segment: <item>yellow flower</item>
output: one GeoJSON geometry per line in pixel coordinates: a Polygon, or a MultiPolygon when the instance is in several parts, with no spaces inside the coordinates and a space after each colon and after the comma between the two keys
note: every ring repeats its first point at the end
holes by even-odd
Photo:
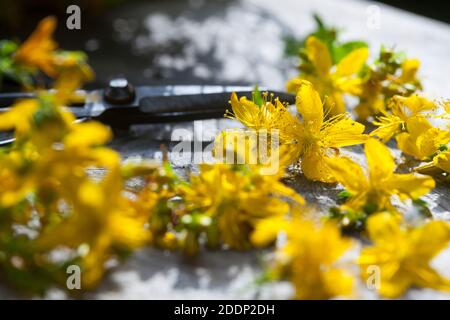
{"type": "Polygon", "coordinates": [[[232,112],[227,112],[226,116],[229,118],[239,120],[246,128],[257,131],[266,130],[269,134],[271,130],[279,130],[280,140],[289,139],[289,133],[285,132],[291,130],[290,128],[296,124],[296,120],[289,112],[277,97],[274,101],[267,99],[267,94],[263,94],[263,101],[261,107],[254,102],[249,100],[245,97],[238,98],[236,93],[232,93],[230,101],[232,112]]]}
{"type": "Polygon", "coordinates": [[[296,102],[297,109],[302,117],[302,121],[299,125],[292,142],[289,146],[293,159],[301,158],[301,165],[303,172],[308,179],[326,182],[334,182],[335,180],[327,165],[326,159],[338,152],[338,148],[362,143],[367,139],[363,132],[366,127],[354,121],[346,114],[337,115],[325,121],[321,101],[319,95],[308,82],[304,81],[298,90],[296,102]]]}
{"type": "Polygon", "coordinates": [[[270,176],[260,174],[256,167],[239,166],[235,165],[217,164],[212,165],[202,164],[200,168],[200,174],[191,176],[189,185],[181,185],[181,194],[185,202],[187,212],[181,219],[188,229],[203,228],[208,237],[217,235],[220,240],[232,248],[241,250],[250,248],[249,236],[256,222],[267,217],[286,214],[290,209],[289,201],[294,204],[301,205],[305,202],[302,197],[279,181],[279,176],[274,175],[270,176]]]}
{"type": "Polygon", "coordinates": [[[402,63],[401,74],[397,81],[396,82],[400,84],[412,83],[416,83],[418,82],[417,78],[417,74],[418,70],[420,67],[420,61],[416,59],[404,59],[406,60],[402,63]]]}
{"type": "Polygon", "coordinates": [[[22,152],[18,150],[14,150],[8,153],[0,152],[0,208],[8,208],[15,205],[25,198],[26,195],[32,186],[32,182],[24,175],[29,163],[28,159],[24,155],[31,157],[35,156],[34,152],[31,152],[27,149],[22,152]]]}
{"type": "Polygon", "coordinates": [[[433,162],[435,166],[449,173],[450,173],[450,151],[446,151],[439,154],[433,158],[433,162]]]}
{"type": "Polygon", "coordinates": [[[240,122],[249,129],[236,129],[223,131],[216,136],[214,145],[213,156],[221,162],[244,164],[256,164],[264,166],[272,173],[272,166],[277,166],[277,172],[296,159],[291,159],[287,153],[279,149],[279,145],[290,145],[297,130],[301,129],[298,120],[289,112],[284,104],[277,98],[269,100],[266,92],[262,94],[261,105],[257,105],[254,101],[250,101],[245,96],[238,99],[237,95],[233,93],[230,100],[232,111],[227,111],[226,117],[240,121],[240,122]],[[233,159],[228,158],[233,155],[233,159]]]}
{"type": "Polygon", "coordinates": [[[367,136],[363,134],[364,126],[352,120],[348,114],[340,114],[326,120],[319,95],[313,88],[312,84],[305,80],[300,80],[297,92],[296,104],[298,113],[302,116],[302,121],[290,114],[283,104],[277,100],[275,105],[268,101],[260,107],[244,98],[239,99],[233,94],[231,101],[233,109],[233,116],[254,131],[248,130],[228,130],[221,133],[215,138],[214,156],[222,156],[230,151],[234,152],[233,156],[243,163],[273,165],[278,160],[279,169],[301,160],[302,171],[308,179],[326,182],[335,182],[325,163],[324,159],[339,152],[338,148],[362,143],[366,140],[367,136]],[[262,151],[267,154],[265,161],[254,161],[254,159],[260,160],[262,151]],[[253,159],[252,163],[249,159],[253,159]]]}
{"type": "Polygon", "coordinates": [[[371,116],[377,115],[381,113],[384,114],[390,106],[386,104],[390,98],[396,95],[407,97],[421,89],[421,84],[416,75],[420,64],[419,60],[413,59],[403,59],[400,54],[388,49],[382,47],[380,51],[379,58],[370,65],[361,76],[363,84],[360,87],[362,91],[358,94],[360,101],[354,110],[357,115],[359,120],[365,120],[371,116]]]}
{"type": "Polygon", "coordinates": [[[57,45],[52,36],[56,26],[56,18],[50,16],[43,19],[38,25],[36,29],[22,45],[18,49],[15,54],[15,60],[18,62],[31,67],[40,69],[48,75],[52,77],[56,76],[57,72],[54,61],[55,57],[55,50],[57,49],[57,45]]]}
{"type": "Polygon", "coordinates": [[[380,213],[369,218],[367,226],[370,238],[373,242],[373,246],[364,248],[358,260],[362,276],[366,281],[371,274],[368,268],[374,266],[379,267],[379,286],[378,291],[383,297],[394,298],[401,296],[410,286],[426,287],[450,292],[450,280],[444,278],[430,266],[430,261],[442,250],[446,248],[450,239],[450,229],[447,223],[442,221],[431,221],[419,227],[410,229],[403,226],[389,213],[380,213]]]}
{"type": "Polygon", "coordinates": [[[17,63],[24,65],[32,69],[37,69],[41,70],[50,77],[55,78],[60,74],[62,70],[75,68],[80,70],[85,81],[91,80],[94,74],[86,62],[86,56],[80,52],[58,51],[57,48],[58,46],[52,37],[56,27],[57,22],[55,17],[50,16],[43,19],[38,25],[35,30],[26,41],[24,41],[14,54],[14,58],[17,63]]]}
{"type": "Polygon", "coordinates": [[[433,158],[431,162],[426,163],[414,169],[417,172],[427,174],[442,173],[441,169],[442,170],[448,173],[450,173],[450,151],[446,151],[438,152],[433,158]]]}
{"type": "Polygon", "coordinates": [[[298,159],[293,159],[289,152],[289,144],[280,143],[278,132],[272,131],[270,133],[265,130],[259,130],[229,129],[221,132],[215,137],[214,146],[212,153],[218,163],[237,164],[245,164],[251,166],[256,166],[259,173],[267,175],[275,175],[284,171],[286,166],[298,159]]]}
{"type": "Polygon", "coordinates": [[[445,131],[434,127],[424,118],[420,117],[407,119],[406,124],[409,132],[404,132],[397,135],[396,137],[398,148],[403,152],[414,157],[419,160],[425,160],[431,157],[443,147],[445,147],[450,141],[450,131],[445,131]]]}
{"type": "Polygon", "coordinates": [[[165,162],[163,166],[160,165],[153,169],[153,172],[149,173],[147,169],[152,168],[151,162],[143,171],[148,173],[145,175],[145,185],[143,189],[138,192],[136,201],[134,203],[136,209],[144,214],[149,216],[149,226],[152,236],[152,245],[166,249],[175,249],[179,248],[179,237],[174,231],[174,227],[178,222],[179,218],[176,211],[171,202],[173,198],[179,196],[177,186],[181,182],[172,170],[169,163],[165,162]]]}
{"type": "Polygon", "coordinates": [[[297,217],[291,220],[287,220],[281,216],[263,220],[257,224],[256,229],[252,236],[252,241],[257,245],[264,245],[276,234],[282,232],[286,237],[286,243],[276,250],[274,264],[269,270],[270,277],[277,279],[289,279],[295,288],[295,299],[329,299],[334,297],[347,296],[352,293],[353,278],[335,265],[337,261],[351,246],[352,242],[342,237],[339,229],[333,224],[329,222],[321,226],[311,221],[297,217]]]}
{"type": "Polygon", "coordinates": [[[358,210],[367,205],[375,206],[377,212],[386,209],[392,209],[391,198],[393,195],[397,195],[402,199],[410,198],[416,199],[425,194],[435,187],[435,181],[430,177],[421,175],[407,174],[398,174],[394,173],[396,166],[394,160],[389,151],[389,149],[380,142],[374,139],[369,139],[365,144],[365,153],[367,161],[368,171],[366,174],[361,166],[348,158],[331,158],[326,161],[332,174],[336,177],[337,181],[341,183],[351,195],[346,205],[354,210],[358,210]]]}
{"type": "Polygon", "coordinates": [[[425,98],[418,95],[412,95],[408,97],[395,96],[389,101],[390,112],[384,111],[380,111],[383,115],[375,119],[378,119],[372,123],[379,127],[369,134],[378,137],[385,142],[387,141],[397,134],[403,132],[408,131],[407,121],[410,119],[420,118],[424,118],[424,111],[431,111],[436,109],[436,105],[425,98]]]}
{"type": "Polygon", "coordinates": [[[8,131],[12,130],[15,131],[16,138],[22,137],[30,133],[32,122],[32,118],[35,113],[39,107],[39,102],[35,99],[25,99],[17,102],[12,106],[5,112],[0,113],[0,131],[8,131]]]}
{"type": "Polygon", "coordinates": [[[86,255],[82,257],[82,264],[83,274],[82,281],[84,289],[91,289],[95,287],[103,274],[105,269],[105,263],[114,256],[115,249],[130,250],[143,245],[150,240],[150,233],[145,227],[149,216],[138,215],[130,204],[130,200],[126,198],[122,191],[123,187],[118,168],[118,161],[115,168],[110,168],[106,177],[99,183],[93,182],[83,178],[79,184],[75,184],[73,180],[65,181],[61,178],[60,183],[70,183],[70,186],[64,187],[64,199],[74,208],[69,217],[65,219],[57,225],[44,231],[37,241],[39,248],[47,251],[62,246],[76,249],[82,246],[87,250],[86,255]]]}
{"type": "Polygon", "coordinates": [[[332,116],[346,112],[345,103],[342,94],[347,93],[354,95],[360,95],[362,80],[356,76],[363,66],[368,56],[368,48],[362,48],[355,49],[346,56],[335,66],[332,65],[332,59],[326,44],[314,36],[310,36],[306,41],[306,51],[309,62],[312,68],[297,78],[290,80],[287,84],[287,91],[296,93],[301,85],[303,79],[310,81],[318,91],[325,102],[324,109],[332,116]]]}
{"type": "MultiPolygon", "coordinates": [[[[122,253],[142,245],[150,241],[151,235],[146,226],[149,219],[149,212],[139,211],[125,193],[123,173],[118,153],[104,146],[111,139],[111,132],[109,128],[97,122],[75,123],[73,115],[64,107],[64,103],[71,98],[73,90],[82,82],[82,73],[70,73],[57,80],[58,85],[55,93],[39,92],[37,99],[21,100],[0,116],[0,130],[15,130],[16,139],[11,148],[0,151],[0,208],[8,221],[25,224],[23,217],[31,219],[31,213],[39,222],[38,234],[30,242],[29,247],[25,247],[32,263],[53,264],[47,257],[53,250],[63,247],[72,249],[83,272],[82,282],[84,288],[91,289],[97,284],[105,270],[105,263],[110,259],[122,253]],[[93,179],[88,173],[88,169],[106,170],[105,174],[93,179]]],[[[0,252],[4,249],[4,239],[0,239],[0,252]]],[[[6,235],[15,241],[16,234],[6,235]]],[[[15,254],[19,256],[23,253],[17,248],[15,254]]],[[[135,171],[128,167],[125,171],[129,173],[135,171]]]]}
{"type": "Polygon", "coordinates": [[[85,62],[81,62],[78,64],[65,66],[61,68],[57,78],[54,85],[55,92],[55,96],[58,101],[55,102],[60,105],[65,105],[69,103],[78,103],[83,104],[85,101],[85,95],[77,92],[76,90],[83,86],[82,84],[93,79],[94,78],[94,74],[91,68],[85,62]]]}

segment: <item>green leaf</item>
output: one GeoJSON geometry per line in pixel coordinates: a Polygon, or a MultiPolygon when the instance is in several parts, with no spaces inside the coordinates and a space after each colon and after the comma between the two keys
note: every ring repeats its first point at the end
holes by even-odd
{"type": "Polygon", "coordinates": [[[362,211],[344,210],[339,207],[330,208],[327,216],[330,219],[337,221],[341,228],[345,232],[358,232],[364,229],[368,214],[362,211]]]}
{"type": "Polygon", "coordinates": [[[447,145],[443,144],[442,143],[439,147],[439,151],[443,151],[442,152],[449,150],[448,149],[447,145]]]}
{"type": "Polygon", "coordinates": [[[363,211],[367,214],[369,215],[378,211],[378,205],[373,203],[366,203],[363,208],[363,211]]]}
{"type": "Polygon", "coordinates": [[[295,56],[299,55],[299,53],[304,44],[303,40],[299,40],[292,36],[285,36],[283,40],[284,40],[284,55],[287,57],[295,56]]]}
{"type": "Polygon", "coordinates": [[[0,41],[0,55],[1,57],[5,57],[10,56],[17,50],[18,46],[14,41],[7,40],[4,40],[0,41]]]}
{"type": "Polygon", "coordinates": [[[346,190],[341,191],[338,195],[337,194],[339,200],[344,200],[344,201],[353,196],[353,195],[350,191],[346,190]]]}
{"type": "Polygon", "coordinates": [[[256,84],[252,93],[253,102],[261,108],[264,102],[261,92],[259,90],[257,85],[256,84]]]}
{"type": "Polygon", "coordinates": [[[412,201],[413,205],[423,217],[429,218],[433,216],[432,215],[431,211],[428,206],[428,203],[425,201],[419,198],[412,201]]]}
{"type": "Polygon", "coordinates": [[[332,50],[332,54],[333,60],[335,64],[340,62],[343,58],[353,51],[360,48],[368,47],[367,43],[363,41],[350,41],[344,43],[340,45],[334,46],[332,50]]]}
{"type": "Polygon", "coordinates": [[[326,29],[325,25],[321,17],[316,13],[315,14],[314,12],[313,17],[317,25],[318,29],[326,29]]]}

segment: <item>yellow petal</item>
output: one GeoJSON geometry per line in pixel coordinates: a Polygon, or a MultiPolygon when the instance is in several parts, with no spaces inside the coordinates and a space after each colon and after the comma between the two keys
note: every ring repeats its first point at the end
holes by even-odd
{"type": "Polygon", "coordinates": [[[434,156],[433,161],[434,165],[438,167],[447,172],[450,172],[450,151],[448,151],[444,153],[441,153],[435,157],[434,156]]]}
{"type": "Polygon", "coordinates": [[[271,192],[274,194],[278,195],[281,197],[286,197],[291,199],[300,205],[304,205],[306,203],[305,202],[304,198],[300,195],[293,189],[289,187],[282,183],[272,183],[272,188],[271,192]]]}
{"type": "Polygon", "coordinates": [[[336,117],[332,118],[325,122],[321,131],[322,141],[325,146],[330,147],[340,147],[354,145],[358,144],[363,143],[367,140],[367,135],[364,135],[365,126],[353,120],[347,114],[343,114],[336,117]]]}
{"type": "Polygon", "coordinates": [[[412,230],[412,238],[415,243],[414,247],[417,254],[418,254],[425,260],[429,260],[436,256],[440,251],[446,248],[450,239],[450,226],[448,222],[442,221],[432,221],[419,228],[412,230]]]}
{"type": "Polygon", "coordinates": [[[54,87],[56,91],[55,97],[56,96],[58,104],[63,105],[67,104],[67,102],[79,102],[84,103],[85,97],[79,95],[74,91],[81,87],[83,83],[90,80],[94,78],[94,73],[87,64],[82,66],[80,65],[74,65],[62,68],[55,83],[54,87]]]}
{"type": "Polygon", "coordinates": [[[363,93],[364,80],[360,78],[338,78],[340,79],[336,79],[335,84],[339,89],[342,92],[357,96],[361,96],[363,93]]]}
{"type": "Polygon", "coordinates": [[[249,128],[255,128],[258,124],[258,120],[259,108],[257,105],[243,97],[239,100],[236,94],[233,91],[230,101],[234,115],[240,122],[249,128]]]}
{"type": "Polygon", "coordinates": [[[416,144],[420,151],[423,158],[428,157],[432,155],[439,150],[440,146],[445,145],[450,141],[450,131],[444,131],[437,128],[432,128],[421,134],[417,139],[416,144]]]}
{"type": "Polygon", "coordinates": [[[350,191],[357,192],[367,189],[367,180],[365,176],[362,168],[356,163],[350,159],[345,157],[334,157],[332,158],[327,158],[326,162],[331,171],[332,174],[337,181],[350,191]]]}
{"type": "Polygon", "coordinates": [[[432,126],[427,119],[421,116],[416,116],[407,120],[406,124],[407,124],[408,133],[400,133],[396,138],[398,146],[404,153],[415,157],[416,159],[423,160],[429,157],[437,151],[441,145],[446,145],[450,139],[450,132],[441,130],[432,126]]]}
{"type": "Polygon", "coordinates": [[[90,154],[91,158],[95,161],[98,166],[102,166],[105,168],[111,169],[115,169],[119,167],[120,163],[120,154],[114,150],[106,147],[101,147],[99,148],[95,148],[92,150],[90,150],[90,154]]]}
{"type": "MultiPolygon", "coordinates": [[[[256,130],[235,129],[231,130],[227,130],[223,131],[216,136],[214,143],[213,154],[215,158],[221,162],[243,164],[255,164],[259,163],[261,159],[258,147],[258,142],[261,138],[256,130]]],[[[267,155],[271,154],[270,142],[268,143],[267,155]]]]}
{"type": "Polygon", "coordinates": [[[314,89],[311,83],[304,81],[300,87],[297,94],[296,100],[296,104],[298,112],[302,115],[304,122],[305,128],[312,132],[319,132],[322,125],[323,119],[323,108],[321,100],[319,94],[314,89]]]}
{"type": "Polygon", "coordinates": [[[259,247],[263,247],[268,245],[272,242],[276,240],[278,233],[285,230],[290,227],[290,222],[283,217],[279,216],[275,217],[270,217],[262,220],[256,224],[255,229],[251,236],[251,240],[254,245],[259,247]]]}
{"type": "Polygon", "coordinates": [[[36,112],[39,107],[38,100],[34,99],[26,99],[24,100],[20,100],[13,105],[9,110],[0,114],[0,131],[15,130],[18,135],[26,134],[30,129],[33,114],[36,112]]]}
{"type": "Polygon", "coordinates": [[[299,89],[303,84],[305,80],[304,80],[300,78],[295,78],[288,80],[286,84],[286,88],[287,92],[288,92],[296,94],[299,89]]]}
{"type": "Polygon", "coordinates": [[[414,139],[413,139],[409,133],[404,132],[399,134],[398,134],[395,139],[396,139],[398,148],[404,153],[413,156],[418,159],[422,159],[422,155],[418,149],[414,139]]]}
{"type": "Polygon", "coordinates": [[[72,147],[95,146],[102,145],[108,142],[112,136],[111,131],[108,127],[100,123],[96,122],[88,122],[74,125],[71,133],[65,138],[65,143],[67,147],[72,147]]]}
{"type": "Polygon", "coordinates": [[[405,272],[397,272],[394,276],[387,280],[383,280],[383,274],[380,276],[382,277],[379,290],[380,295],[392,299],[400,297],[413,283],[413,282],[409,275],[405,272]]]}
{"type": "Polygon", "coordinates": [[[324,108],[327,116],[335,116],[344,113],[346,110],[345,102],[341,93],[337,91],[333,91],[330,95],[325,97],[325,104],[324,108]]]}
{"type": "Polygon", "coordinates": [[[141,219],[134,217],[116,213],[117,214],[112,214],[108,221],[108,230],[113,239],[115,243],[121,246],[126,248],[131,249],[137,248],[143,245],[150,240],[150,235],[149,231],[145,229],[145,222],[141,219]]]}
{"type": "Polygon", "coordinates": [[[282,144],[279,149],[279,158],[280,166],[285,167],[294,163],[298,162],[302,154],[303,150],[303,145],[302,141],[293,141],[292,143],[286,144],[282,144]]]}
{"type": "Polygon", "coordinates": [[[332,65],[331,57],[327,46],[322,41],[315,37],[312,36],[307,39],[306,44],[306,50],[309,58],[321,76],[322,75],[327,75],[332,65]]]}
{"type": "Polygon", "coordinates": [[[386,189],[390,189],[401,196],[416,199],[425,194],[426,194],[435,187],[435,181],[429,176],[424,175],[404,174],[393,174],[386,183],[386,189]]]}
{"type": "Polygon", "coordinates": [[[376,139],[370,138],[365,144],[365,153],[369,170],[371,180],[375,182],[380,181],[384,178],[388,177],[392,174],[395,169],[395,165],[394,160],[388,148],[376,139]]]}
{"type": "Polygon", "coordinates": [[[397,96],[393,96],[394,106],[401,109],[405,109],[402,107],[405,106],[410,110],[408,111],[401,111],[405,114],[410,116],[415,115],[423,111],[433,110],[436,109],[436,105],[431,101],[424,97],[420,96],[416,94],[414,94],[408,97],[397,96]]]}
{"type": "Polygon", "coordinates": [[[95,208],[99,208],[103,205],[106,200],[104,197],[104,193],[99,185],[91,182],[85,182],[79,187],[78,194],[78,200],[84,205],[95,208]]]}
{"type": "Polygon", "coordinates": [[[369,53],[368,48],[360,48],[355,50],[354,50],[344,57],[339,63],[336,68],[335,76],[339,77],[343,77],[352,75],[360,71],[367,59],[369,53]]]}
{"type": "Polygon", "coordinates": [[[371,266],[379,267],[380,284],[379,293],[384,296],[391,298],[400,297],[410,286],[427,287],[442,290],[450,290],[450,281],[442,277],[429,266],[430,260],[446,246],[450,237],[448,223],[441,221],[435,221],[416,227],[401,225],[401,218],[387,212],[383,212],[370,217],[367,222],[368,233],[374,245],[363,249],[358,261],[362,269],[361,277],[368,279],[367,268],[371,266]]]}
{"type": "Polygon", "coordinates": [[[396,133],[400,132],[402,123],[403,125],[403,120],[396,116],[386,114],[386,115],[378,117],[373,122],[374,125],[379,126],[369,134],[373,137],[377,136],[384,142],[389,141],[396,133]]]}
{"type": "Polygon", "coordinates": [[[329,297],[346,297],[351,296],[353,288],[353,277],[349,274],[342,270],[338,269],[332,269],[324,273],[323,278],[323,282],[327,288],[326,290],[329,294],[329,297]]]}
{"type": "Polygon", "coordinates": [[[369,235],[370,239],[377,244],[381,244],[388,243],[392,241],[397,241],[402,236],[400,224],[400,221],[398,217],[389,212],[383,212],[373,215],[367,219],[367,228],[369,235]]]}
{"type": "Polygon", "coordinates": [[[308,149],[303,156],[301,163],[301,167],[304,174],[309,180],[319,181],[327,183],[331,183],[336,181],[331,171],[326,162],[326,157],[320,149],[313,147],[308,149]]]}
{"type": "Polygon", "coordinates": [[[444,102],[444,108],[446,112],[450,114],[450,100],[448,100],[444,102]]]}
{"type": "Polygon", "coordinates": [[[417,137],[427,130],[433,128],[431,124],[425,117],[421,116],[410,117],[406,122],[406,125],[408,133],[410,133],[413,137],[417,137]]]}
{"type": "Polygon", "coordinates": [[[432,288],[436,290],[440,290],[450,292],[450,280],[443,277],[438,272],[428,265],[419,267],[415,270],[414,279],[414,283],[417,287],[432,288]]]}
{"type": "Polygon", "coordinates": [[[56,42],[52,39],[52,35],[56,27],[56,17],[49,16],[42,20],[27,40],[25,40],[15,53],[14,58],[19,62],[31,67],[35,67],[39,68],[48,75],[52,77],[56,75],[56,70],[54,60],[54,51],[57,47],[56,42]]]}
{"type": "Polygon", "coordinates": [[[407,59],[403,62],[402,67],[402,73],[400,79],[400,81],[404,83],[414,81],[418,69],[419,69],[420,65],[420,61],[416,59],[407,59]]]}

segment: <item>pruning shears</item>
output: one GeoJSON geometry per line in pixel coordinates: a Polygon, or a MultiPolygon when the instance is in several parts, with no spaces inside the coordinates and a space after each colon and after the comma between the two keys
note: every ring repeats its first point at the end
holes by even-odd
{"type": "MultiPolygon", "coordinates": [[[[222,118],[228,106],[231,93],[235,91],[238,96],[245,96],[251,100],[254,87],[244,86],[194,85],[139,86],[134,86],[125,78],[117,78],[110,81],[107,87],[103,89],[80,92],[85,98],[83,103],[70,105],[69,108],[79,121],[92,120],[100,121],[114,128],[123,129],[135,124],[145,124],[222,118]]],[[[0,93],[0,113],[7,111],[16,99],[24,99],[36,97],[36,93],[0,93]]],[[[261,88],[260,90],[279,97],[281,101],[291,104],[295,103],[295,96],[287,93],[261,88]]],[[[9,143],[14,139],[0,140],[0,146],[9,143]]]]}

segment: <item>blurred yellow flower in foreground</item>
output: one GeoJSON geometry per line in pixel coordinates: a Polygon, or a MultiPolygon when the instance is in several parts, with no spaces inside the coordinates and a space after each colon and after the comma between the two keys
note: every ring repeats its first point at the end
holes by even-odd
{"type": "Polygon", "coordinates": [[[25,135],[29,133],[31,128],[33,114],[38,110],[39,104],[37,100],[33,99],[25,99],[17,102],[8,110],[0,114],[0,131],[7,131],[14,130],[16,137],[18,138],[25,135]]]}
{"type": "Polygon", "coordinates": [[[450,239],[450,229],[448,223],[441,221],[432,221],[418,227],[410,229],[400,224],[398,220],[388,213],[380,213],[369,218],[367,227],[370,238],[373,242],[373,246],[363,248],[358,261],[363,279],[367,280],[371,274],[368,268],[375,266],[379,268],[379,286],[378,291],[383,297],[394,298],[401,296],[409,287],[415,286],[432,288],[438,290],[450,291],[450,280],[444,278],[430,266],[430,261],[441,251],[446,248],[450,239]]]}
{"type": "Polygon", "coordinates": [[[352,276],[337,266],[337,262],[347,250],[351,247],[352,243],[349,239],[343,238],[338,227],[330,222],[321,225],[305,219],[296,217],[290,220],[280,216],[263,220],[256,225],[256,229],[252,236],[252,241],[257,245],[265,245],[279,233],[284,234],[286,238],[286,243],[276,250],[273,265],[268,269],[270,279],[287,279],[295,286],[295,299],[327,299],[338,297],[348,296],[352,294],[353,281],[352,276]]]}
{"type": "MultiPolygon", "coordinates": [[[[14,130],[16,139],[11,146],[0,151],[0,210],[5,219],[0,220],[0,227],[4,236],[0,240],[0,253],[6,258],[0,261],[0,265],[16,272],[42,272],[46,267],[60,270],[50,256],[53,251],[63,248],[71,250],[73,258],[83,271],[82,286],[86,289],[92,289],[97,285],[106,268],[106,262],[150,241],[152,236],[146,226],[149,217],[147,212],[137,210],[125,193],[125,181],[119,154],[105,146],[112,136],[109,128],[97,122],[75,123],[75,117],[63,105],[73,97],[73,92],[83,81],[83,73],[69,67],[60,73],[55,92],[38,92],[37,98],[19,101],[8,110],[0,115],[0,130],[14,130]],[[13,250],[15,241],[22,241],[10,224],[20,224],[25,228],[29,228],[28,223],[33,220],[40,225],[33,230],[36,234],[18,249],[13,250]],[[26,259],[23,265],[13,266],[9,255],[26,259]],[[105,174],[93,179],[87,169],[105,170],[105,174]]],[[[35,290],[34,284],[32,280],[29,285],[35,290]]],[[[51,276],[59,280],[59,274],[51,276]]],[[[134,171],[127,167],[127,173],[134,171]]],[[[43,279],[36,279],[37,284],[43,279]]]]}
{"type": "Polygon", "coordinates": [[[365,153],[367,161],[368,169],[366,174],[361,166],[348,158],[331,158],[326,161],[332,173],[341,184],[350,192],[350,196],[345,206],[355,210],[359,210],[366,205],[370,205],[375,207],[377,211],[392,209],[391,198],[393,195],[397,195],[402,199],[410,198],[416,199],[425,194],[435,187],[435,181],[429,176],[409,174],[398,174],[394,173],[396,166],[394,160],[389,151],[389,149],[380,142],[374,139],[369,139],[365,144],[365,153]]]}
{"type": "Polygon", "coordinates": [[[42,71],[50,77],[56,78],[62,70],[73,67],[79,68],[82,72],[86,81],[91,80],[94,75],[91,69],[85,61],[87,57],[81,52],[74,52],[58,50],[58,45],[52,37],[56,27],[57,21],[55,17],[50,16],[43,19],[26,41],[23,42],[14,54],[14,58],[17,63],[22,64],[33,69],[38,69],[42,71]]]}
{"type": "Polygon", "coordinates": [[[48,75],[51,76],[56,76],[56,67],[54,62],[55,58],[55,51],[57,48],[57,44],[52,37],[56,27],[56,18],[50,16],[43,19],[38,25],[34,31],[24,43],[18,49],[15,54],[15,60],[31,67],[35,67],[40,69],[48,75]]]}
{"type": "Polygon", "coordinates": [[[114,256],[117,250],[131,250],[146,244],[151,238],[149,231],[144,227],[148,219],[147,215],[139,215],[133,208],[131,200],[127,198],[123,192],[123,183],[118,171],[119,167],[119,161],[114,166],[110,168],[106,176],[98,183],[87,180],[77,184],[70,180],[66,182],[72,184],[67,187],[65,196],[66,202],[73,207],[71,214],[58,225],[47,228],[37,240],[37,244],[41,250],[49,250],[64,246],[76,249],[82,246],[86,252],[81,263],[83,272],[82,283],[84,289],[92,289],[97,285],[105,270],[105,263],[114,256]]]}
{"type": "Polygon", "coordinates": [[[249,236],[254,227],[255,223],[267,217],[283,215],[289,212],[290,205],[304,205],[304,200],[296,192],[279,181],[280,175],[263,175],[259,173],[257,167],[250,167],[243,165],[233,165],[219,164],[209,165],[205,164],[200,166],[200,175],[192,175],[188,185],[180,185],[181,193],[186,205],[186,213],[181,218],[181,222],[188,224],[188,230],[198,238],[198,233],[205,230],[210,244],[221,242],[235,249],[247,249],[251,247],[249,236]]]}
{"type": "Polygon", "coordinates": [[[362,69],[368,57],[369,52],[367,48],[359,48],[352,51],[347,55],[335,66],[332,65],[332,59],[326,44],[314,36],[310,36],[306,41],[306,53],[308,60],[306,64],[310,67],[303,66],[304,72],[297,78],[288,81],[287,86],[287,90],[296,94],[302,83],[302,80],[307,80],[311,82],[319,93],[321,97],[325,102],[324,108],[326,114],[333,116],[346,112],[345,103],[342,94],[349,93],[353,95],[357,95],[361,94],[361,88],[362,80],[357,77],[357,73],[362,69]]]}

